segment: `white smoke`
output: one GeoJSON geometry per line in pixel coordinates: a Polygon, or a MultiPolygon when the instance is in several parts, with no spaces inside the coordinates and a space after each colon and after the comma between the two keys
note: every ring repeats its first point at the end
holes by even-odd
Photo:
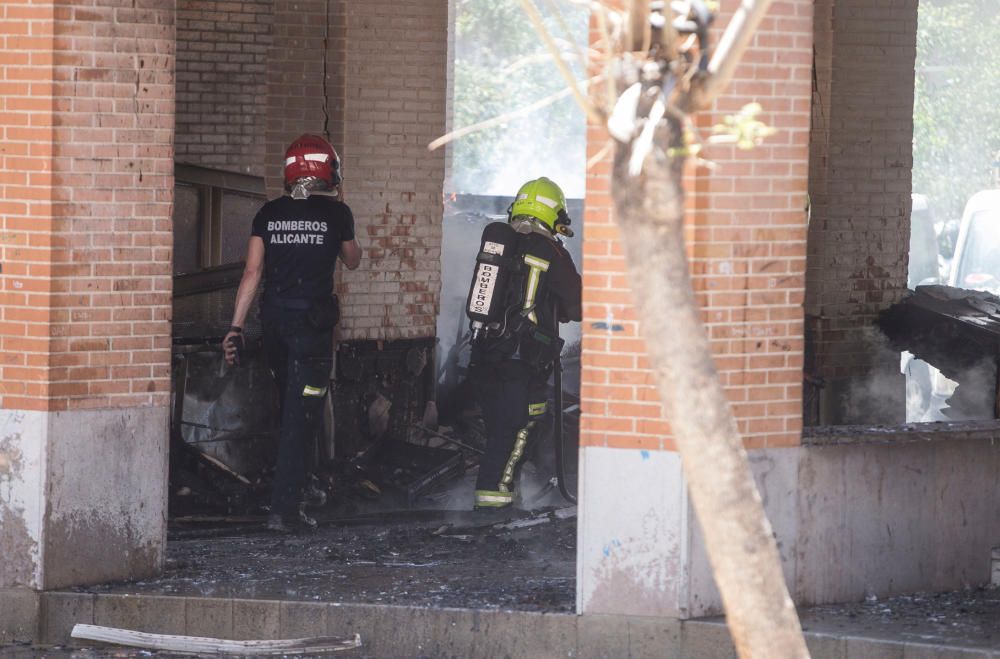
{"type": "Polygon", "coordinates": [[[577,108],[573,118],[579,127],[578,133],[555,142],[546,129],[546,121],[521,120],[512,125],[509,134],[517,135],[517,140],[496,145],[497,156],[496,165],[490,177],[478,183],[482,188],[460,191],[469,193],[512,197],[523,183],[534,178],[545,176],[559,185],[567,198],[582,199],[585,195],[586,171],[586,125],[582,112],[577,108]]]}

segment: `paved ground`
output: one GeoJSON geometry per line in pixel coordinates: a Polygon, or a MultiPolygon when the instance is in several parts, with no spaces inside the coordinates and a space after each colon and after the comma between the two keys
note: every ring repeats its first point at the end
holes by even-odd
{"type": "MultiPolygon", "coordinates": [[[[663,629],[649,628],[650,619],[628,620],[599,616],[573,617],[575,594],[575,520],[572,507],[558,513],[551,507],[536,512],[404,511],[325,520],[315,533],[281,537],[264,531],[261,521],[222,525],[172,526],[166,574],[154,581],[76,589],[76,593],[148,595],[226,599],[281,600],[280,606],[335,607],[322,615],[339,620],[335,605],[293,603],[338,602],[359,621],[377,619],[363,636],[382,640],[388,632],[428,634],[402,644],[407,648],[430,642],[478,644],[490,638],[499,652],[511,630],[537,625],[537,636],[554,648],[566,643],[583,651],[603,642],[616,649],[579,656],[630,656],[733,657],[721,619],[664,624],[663,629]],[[675,642],[684,644],[680,653],[661,655],[662,649],[675,642]],[[710,639],[707,651],[691,655],[686,648],[703,646],[710,639]],[[392,610],[377,614],[369,605],[393,605],[392,610]]],[[[800,613],[814,657],[844,659],[864,657],[1000,659],[1000,588],[976,588],[944,594],[920,594],[840,605],[804,608],[800,613]]],[[[0,646],[0,657],[77,657],[81,659],[152,656],[142,652],[0,646]]],[[[510,656],[540,657],[534,648],[510,656]]],[[[376,651],[348,656],[393,656],[376,651]]],[[[472,656],[460,651],[439,656],[472,656]]],[[[426,656],[417,648],[411,656],[426,656]]]]}
{"type": "Polygon", "coordinates": [[[973,648],[990,648],[1000,656],[1000,588],[971,588],[963,591],[935,594],[919,594],[848,604],[811,607],[800,611],[804,628],[815,632],[851,636],[861,636],[912,643],[941,644],[973,648]]]}
{"type": "Polygon", "coordinates": [[[125,593],[385,604],[559,612],[572,612],[575,602],[575,517],[561,519],[543,510],[534,512],[408,511],[322,521],[316,532],[284,536],[265,531],[262,522],[235,526],[173,528],[168,546],[168,561],[166,573],[158,580],[81,589],[76,592],[125,593]],[[523,528],[506,528],[510,524],[533,524],[523,528]]]}
{"type": "MultiPolygon", "coordinates": [[[[168,548],[168,569],[162,578],[154,581],[79,589],[86,592],[249,598],[571,613],[575,605],[575,518],[558,519],[549,509],[533,512],[404,511],[325,521],[315,533],[281,537],[265,532],[259,523],[241,526],[173,528],[168,548]],[[506,528],[512,524],[535,524],[518,528],[506,528]]],[[[800,610],[804,628],[817,633],[867,637],[915,643],[935,643],[1000,650],[1000,589],[975,588],[945,594],[920,594],[832,606],[811,607],[800,610]]]]}

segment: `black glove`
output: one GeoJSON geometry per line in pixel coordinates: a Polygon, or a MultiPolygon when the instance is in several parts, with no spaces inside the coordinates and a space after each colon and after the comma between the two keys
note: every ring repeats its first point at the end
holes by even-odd
{"type": "Polygon", "coordinates": [[[242,353],[245,349],[245,341],[242,334],[232,334],[227,338],[226,343],[234,348],[235,352],[233,356],[233,364],[237,366],[241,366],[241,361],[242,353]]]}

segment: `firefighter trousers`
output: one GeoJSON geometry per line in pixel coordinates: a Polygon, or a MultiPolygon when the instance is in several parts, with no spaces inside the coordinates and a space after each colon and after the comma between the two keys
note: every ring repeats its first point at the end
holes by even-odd
{"type": "Polygon", "coordinates": [[[262,316],[264,350],[268,366],[275,378],[279,394],[281,419],[276,469],[271,498],[271,511],[288,517],[294,514],[301,499],[309,463],[309,458],[323,424],[323,404],[329,386],[333,354],[332,329],[321,330],[313,327],[306,321],[306,311],[297,309],[283,309],[269,313],[266,309],[262,316]]]}
{"type": "Polygon", "coordinates": [[[483,414],[488,440],[485,453],[481,459],[475,491],[475,504],[476,508],[503,507],[513,503],[518,476],[525,457],[531,449],[546,411],[546,400],[548,373],[541,372],[516,359],[471,366],[470,374],[477,400],[483,414]]]}

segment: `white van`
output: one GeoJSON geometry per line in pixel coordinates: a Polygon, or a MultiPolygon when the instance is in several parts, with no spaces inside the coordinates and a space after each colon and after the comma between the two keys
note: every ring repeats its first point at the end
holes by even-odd
{"type": "MultiPolygon", "coordinates": [[[[989,292],[994,295],[1000,295],[1000,190],[985,190],[975,194],[968,201],[962,215],[947,284],[956,288],[989,292]]],[[[957,384],[940,373],[936,368],[919,360],[910,358],[909,353],[904,353],[902,360],[907,389],[907,421],[936,421],[960,419],[953,410],[950,415],[941,413],[947,401],[955,392],[957,384]]],[[[981,413],[969,418],[992,418],[992,407],[986,404],[981,413]]],[[[995,374],[984,373],[982,378],[995,381],[995,374]]]]}
{"type": "Polygon", "coordinates": [[[922,194],[911,194],[910,236],[907,287],[912,290],[918,285],[929,284],[936,284],[942,282],[940,277],[939,248],[933,218],[931,214],[927,197],[922,194]]]}
{"type": "Polygon", "coordinates": [[[967,289],[986,291],[1000,296],[1000,190],[986,190],[974,194],[967,203],[961,220],[955,253],[948,282],[950,286],[967,289]]]}

